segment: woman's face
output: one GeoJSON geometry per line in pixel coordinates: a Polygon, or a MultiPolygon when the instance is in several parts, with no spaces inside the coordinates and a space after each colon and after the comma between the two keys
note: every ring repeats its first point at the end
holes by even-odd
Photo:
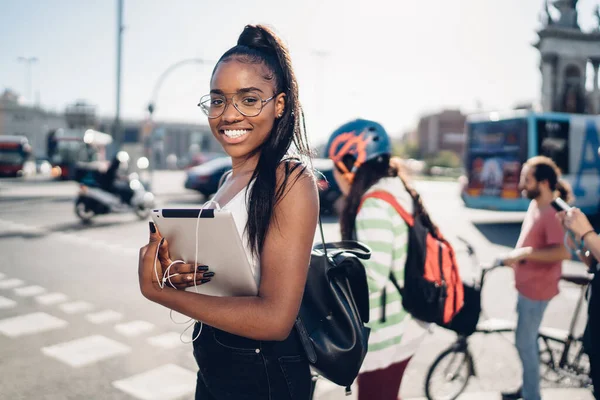
{"type": "Polygon", "coordinates": [[[340,190],[344,196],[348,196],[349,192],[350,192],[351,184],[338,169],[334,167],[333,171],[333,175],[340,190]]]}
{"type": "Polygon", "coordinates": [[[222,94],[228,99],[222,116],[209,119],[209,123],[212,133],[222,146],[226,153],[234,159],[246,157],[263,143],[271,133],[276,117],[283,112],[285,104],[284,100],[285,94],[275,94],[275,87],[272,81],[268,81],[262,78],[270,72],[264,64],[241,63],[235,59],[219,63],[211,80],[211,94],[222,94]],[[257,116],[250,117],[244,116],[232,104],[232,96],[237,93],[243,93],[250,90],[258,95],[263,101],[276,96],[265,105],[257,116]]]}

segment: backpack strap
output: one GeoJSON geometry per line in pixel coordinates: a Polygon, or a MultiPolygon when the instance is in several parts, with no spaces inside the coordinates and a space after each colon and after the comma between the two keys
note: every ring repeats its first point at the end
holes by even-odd
{"type": "MultiPolygon", "coordinates": [[[[381,190],[369,193],[361,199],[359,210],[368,198],[376,198],[384,201],[391,205],[407,224],[411,227],[414,225],[414,217],[407,212],[399,203],[395,197],[391,193],[381,190]]],[[[380,323],[386,323],[386,311],[387,295],[385,286],[384,286],[381,299],[381,314],[380,323]]],[[[403,290],[400,286],[394,274],[391,270],[388,278],[399,292],[402,297],[403,294],[403,290]]]]}
{"type": "Polygon", "coordinates": [[[411,227],[414,225],[414,217],[410,214],[400,205],[395,197],[390,193],[382,190],[378,190],[367,194],[361,199],[361,203],[359,207],[359,210],[367,199],[371,198],[375,198],[383,200],[392,205],[405,222],[411,227]]]}

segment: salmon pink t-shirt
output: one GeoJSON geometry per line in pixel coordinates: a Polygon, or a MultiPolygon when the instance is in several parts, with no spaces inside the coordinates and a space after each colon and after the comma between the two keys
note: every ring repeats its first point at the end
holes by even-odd
{"type": "MultiPolygon", "coordinates": [[[[528,260],[524,260],[514,265],[516,290],[524,296],[532,300],[550,300],[559,293],[558,285],[562,271],[562,261],[554,262],[544,262],[528,260]]],[[[516,248],[531,247],[536,250],[564,244],[564,229],[556,217],[556,211],[550,206],[539,209],[536,202],[532,200],[525,216],[516,248]]]]}

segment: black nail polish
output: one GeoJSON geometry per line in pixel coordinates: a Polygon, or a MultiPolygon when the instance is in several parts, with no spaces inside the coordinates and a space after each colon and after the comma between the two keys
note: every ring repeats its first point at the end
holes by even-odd
{"type": "Polygon", "coordinates": [[[165,239],[164,236],[159,243],[159,247],[162,246],[163,243],[165,239]]]}
{"type": "Polygon", "coordinates": [[[215,273],[211,271],[212,272],[205,272],[203,275],[203,277],[208,278],[212,277],[216,274],[215,273]]]}
{"type": "Polygon", "coordinates": [[[211,279],[203,279],[199,282],[202,284],[209,282],[211,279]]]}
{"type": "Polygon", "coordinates": [[[208,270],[208,266],[202,265],[197,267],[198,271],[206,271],[208,270]]]}
{"type": "Polygon", "coordinates": [[[149,228],[151,233],[156,233],[156,228],[153,222],[151,220],[149,223],[149,228]]]}

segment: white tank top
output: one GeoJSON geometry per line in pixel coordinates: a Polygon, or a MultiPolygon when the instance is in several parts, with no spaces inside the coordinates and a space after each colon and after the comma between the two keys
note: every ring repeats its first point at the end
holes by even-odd
{"type": "Polygon", "coordinates": [[[252,270],[258,287],[260,284],[260,277],[261,273],[260,268],[260,260],[258,257],[254,257],[248,243],[248,237],[245,230],[248,219],[247,205],[251,189],[254,181],[252,181],[232,198],[225,206],[221,206],[222,209],[230,211],[232,214],[239,234],[242,239],[242,244],[252,270]]]}

